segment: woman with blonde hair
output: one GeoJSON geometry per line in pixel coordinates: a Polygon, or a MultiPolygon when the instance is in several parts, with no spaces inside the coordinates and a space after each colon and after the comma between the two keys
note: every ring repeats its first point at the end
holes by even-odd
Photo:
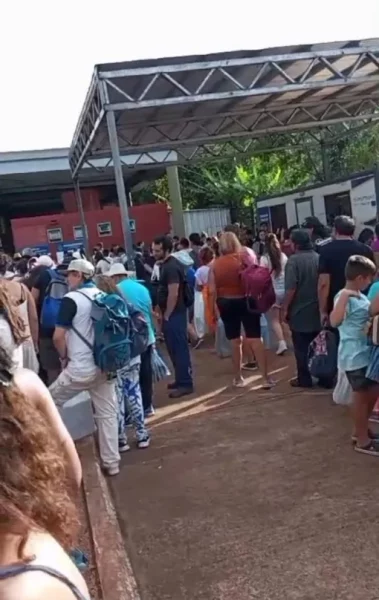
{"type": "Polygon", "coordinates": [[[282,325],[282,321],[281,308],[283,304],[285,293],[285,268],[288,258],[281,250],[279,241],[275,234],[269,233],[266,239],[266,245],[265,250],[261,258],[260,265],[269,269],[275,293],[276,299],[275,303],[269,311],[267,315],[273,331],[278,341],[277,355],[282,355],[287,349],[287,345],[285,341],[282,325]]]}
{"type": "Polygon", "coordinates": [[[240,388],[245,384],[242,374],[242,333],[241,328],[243,324],[246,339],[246,345],[255,356],[264,381],[263,385],[264,389],[269,389],[274,385],[268,375],[266,353],[261,338],[260,314],[248,306],[245,292],[240,275],[243,266],[254,261],[254,257],[243,248],[235,234],[229,231],[222,234],[219,243],[220,256],[213,261],[209,276],[209,286],[219,312],[220,317],[223,322],[227,339],[231,341],[232,351],[232,360],[234,368],[234,375],[233,384],[240,388]]]}

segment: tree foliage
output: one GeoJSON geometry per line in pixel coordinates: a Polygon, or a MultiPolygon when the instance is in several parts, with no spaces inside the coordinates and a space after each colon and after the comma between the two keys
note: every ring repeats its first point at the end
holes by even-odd
{"type": "MultiPolygon", "coordinates": [[[[343,125],[337,125],[331,133],[338,138],[325,138],[323,146],[315,142],[315,137],[310,134],[302,137],[302,145],[289,146],[285,149],[268,152],[263,142],[257,140],[254,146],[254,155],[235,155],[229,147],[215,162],[200,161],[189,166],[181,166],[179,170],[183,204],[184,208],[204,208],[223,205],[231,207],[253,207],[258,197],[283,192],[297,187],[326,179],[332,179],[352,173],[372,168],[379,161],[379,126],[375,125],[368,128],[361,128],[347,136],[343,125]]],[[[163,177],[150,184],[133,199],[138,202],[151,200],[152,196],[159,200],[169,200],[167,177],[163,177]]]]}

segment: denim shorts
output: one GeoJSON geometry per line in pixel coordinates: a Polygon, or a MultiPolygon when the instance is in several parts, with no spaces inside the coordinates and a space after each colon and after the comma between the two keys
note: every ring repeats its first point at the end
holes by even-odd
{"type": "Polygon", "coordinates": [[[349,382],[353,390],[357,392],[367,390],[373,386],[377,385],[376,382],[366,377],[367,367],[364,367],[350,371],[346,371],[346,375],[349,382]]]}

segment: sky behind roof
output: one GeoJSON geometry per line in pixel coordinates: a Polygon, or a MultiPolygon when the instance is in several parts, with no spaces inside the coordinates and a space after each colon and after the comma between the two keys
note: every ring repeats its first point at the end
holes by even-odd
{"type": "Polygon", "coordinates": [[[59,3],[48,0],[20,0],[13,3],[3,0],[1,11],[0,60],[1,72],[0,97],[0,151],[40,149],[69,146],[90,80],[94,65],[98,63],[190,54],[197,54],[244,49],[255,49],[277,46],[379,37],[379,0],[363,0],[349,5],[345,0],[319,0],[315,3],[307,3],[302,0],[234,0],[227,4],[214,0],[193,0],[184,3],[177,0],[68,0],[59,3]]]}

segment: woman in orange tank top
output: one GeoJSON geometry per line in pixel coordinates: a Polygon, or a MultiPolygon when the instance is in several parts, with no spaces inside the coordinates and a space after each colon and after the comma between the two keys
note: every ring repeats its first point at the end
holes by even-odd
{"type": "Polygon", "coordinates": [[[249,312],[244,289],[241,281],[240,274],[243,265],[255,259],[241,245],[234,233],[226,232],[221,235],[219,244],[220,256],[214,260],[210,271],[209,284],[210,292],[217,307],[220,317],[223,322],[227,339],[232,343],[232,360],[234,368],[234,377],[233,382],[237,387],[241,387],[245,384],[242,374],[242,348],[241,325],[243,325],[248,346],[255,356],[263,378],[263,387],[269,390],[272,386],[272,381],[268,378],[266,353],[261,339],[260,314],[256,312],[249,312]]]}

